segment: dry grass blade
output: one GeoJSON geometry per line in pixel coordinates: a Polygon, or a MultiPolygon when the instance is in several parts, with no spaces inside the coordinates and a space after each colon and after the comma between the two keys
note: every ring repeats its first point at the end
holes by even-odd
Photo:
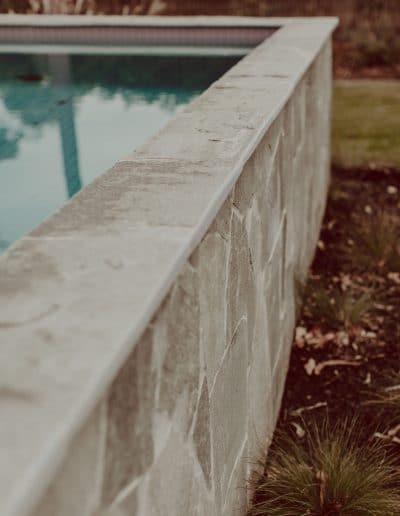
{"type": "Polygon", "coordinates": [[[324,321],[330,327],[334,329],[349,329],[361,324],[363,320],[373,306],[373,302],[369,293],[360,293],[350,289],[343,291],[338,288],[329,289],[319,286],[308,285],[305,296],[306,308],[315,319],[324,321]]]}
{"type": "Polygon", "coordinates": [[[375,393],[374,397],[364,404],[371,405],[380,405],[384,408],[398,409],[398,413],[400,414],[400,372],[394,372],[389,376],[389,381],[390,385],[386,387],[380,389],[375,393]]]}
{"type": "Polygon", "coordinates": [[[335,516],[386,516],[400,514],[400,473],[387,453],[384,442],[378,440],[366,442],[361,439],[355,423],[345,423],[329,429],[327,426],[321,430],[314,426],[301,441],[295,437],[281,436],[272,447],[267,462],[265,474],[259,479],[254,503],[247,516],[335,516]]]}
{"type": "Polygon", "coordinates": [[[364,219],[359,221],[352,234],[352,239],[355,244],[352,249],[350,257],[350,261],[356,269],[363,270],[381,269],[384,268],[392,272],[396,272],[400,271],[400,228],[399,221],[387,213],[383,212],[378,214],[371,219],[364,219]]]}

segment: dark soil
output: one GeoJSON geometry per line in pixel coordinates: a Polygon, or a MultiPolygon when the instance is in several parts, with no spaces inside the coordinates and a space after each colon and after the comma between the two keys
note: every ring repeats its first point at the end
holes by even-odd
{"type": "Polygon", "coordinates": [[[378,432],[386,436],[390,429],[400,423],[400,405],[377,404],[377,399],[386,387],[393,385],[395,375],[400,369],[400,274],[383,261],[374,264],[372,259],[367,269],[356,262],[359,250],[355,249],[354,232],[362,224],[373,224],[383,213],[395,221],[395,227],[400,231],[400,172],[395,170],[353,169],[334,169],[329,199],[316,255],[311,270],[307,290],[312,291],[317,288],[345,290],[349,288],[356,292],[367,292],[371,297],[371,309],[356,326],[346,327],[330,323],[318,316],[318,310],[312,310],[306,296],[298,322],[278,427],[285,432],[302,432],[311,421],[336,421],[358,417],[368,439],[378,432]],[[341,360],[349,362],[336,365],[328,363],[320,372],[313,369],[313,364],[317,366],[331,360],[341,360]]]}

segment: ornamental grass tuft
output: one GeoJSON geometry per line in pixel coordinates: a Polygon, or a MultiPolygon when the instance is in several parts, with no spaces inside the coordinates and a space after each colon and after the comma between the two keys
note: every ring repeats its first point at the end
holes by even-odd
{"type": "Polygon", "coordinates": [[[400,514],[400,472],[384,443],[376,440],[365,441],[355,424],[343,424],[332,427],[318,428],[316,424],[301,441],[298,437],[282,436],[278,437],[270,450],[266,465],[265,473],[258,479],[253,504],[247,516],[394,516],[400,514]]]}

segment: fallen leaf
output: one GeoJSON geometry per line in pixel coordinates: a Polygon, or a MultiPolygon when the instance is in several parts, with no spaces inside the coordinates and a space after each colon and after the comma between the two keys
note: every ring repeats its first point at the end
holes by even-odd
{"type": "Polygon", "coordinates": [[[349,336],[346,332],[342,331],[340,331],[337,333],[338,343],[339,345],[344,346],[348,346],[350,342],[349,336]]]}
{"type": "Polygon", "coordinates": [[[325,341],[329,342],[330,341],[334,340],[336,336],[335,333],[331,332],[326,334],[325,335],[325,341]]]}
{"type": "Polygon", "coordinates": [[[307,332],[306,328],[299,326],[300,327],[296,327],[295,334],[295,343],[297,347],[302,348],[304,347],[305,343],[305,337],[307,332]]]}
{"type": "Polygon", "coordinates": [[[375,339],[377,338],[377,334],[375,332],[371,331],[367,331],[363,329],[360,334],[363,338],[375,339]]]}
{"type": "Polygon", "coordinates": [[[345,274],[341,276],[341,287],[342,291],[346,291],[352,284],[352,282],[351,278],[349,274],[345,274]]]}
{"type": "Polygon", "coordinates": [[[400,285],[400,273],[398,272],[389,272],[387,275],[388,279],[394,282],[395,284],[400,285]]]}
{"type": "Polygon", "coordinates": [[[321,348],[328,342],[334,341],[336,338],[336,334],[332,332],[327,333],[323,333],[320,328],[313,328],[312,330],[307,332],[304,337],[301,335],[302,338],[307,344],[316,348],[321,348]]]}
{"type": "Polygon", "coordinates": [[[320,482],[320,505],[324,507],[325,499],[325,494],[327,481],[327,477],[325,473],[322,471],[318,471],[316,475],[317,480],[321,481],[320,482]]]}
{"type": "Polygon", "coordinates": [[[304,437],[306,433],[304,429],[297,423],[296,422],[292,422],[291,425],[295,427],[297,437],[301,438],[300,439],[304,438],[304,437]]]}
{"type": "Polygon", "coordinates": [[[387,392],[390,392],[396,390],[400,390],[400,385],[396,385],[388,387],[384,390],[387,392]]]}
{"type": "Polygon", "coordinates": [[[394,427],[395,428],[390,429],[387,433],[390,437],[394,437],[395,436],[399,433],[400,429],[400,424],[399,424],[394,427]]]}
{"type": "Polygon", "coordinates": [[[358,367],[362,364],[360,362],[343,360],[337,359],[339,360],[330,360],[323,362],[320,363],[313,368],[313,371],[315,375],[320,375],[323,369],[327,367],[340,366],[347,366],[358,367]]]}
{"type": "Polygon", "coordinates": [[[299,326],[297,327],[296,328],[296,339],[304,338],[307,332],[306,328],[304,327],[299,326]]]}
{"type": "Polygon", "coordinates": [[[371,384],[372,376],[371,378],[371,374],[372,373],[368,372],[365,379],[363,383],[367,385],[370,385],[371,384]]]}
{"type": "Polygon", "coordinates": [[[307,374],[310,376],[312,375],[316,367],[316,363],[315,359],[311,358],[310,358],[304,366],[304,368],[307,374]]]}
{"type": "Polygon", "coordinates": [[[303,412],[307,411],[311,411],[322,407],[327,407],[327,403],[326,401],[324,402],[319,402],[313,405],[304,407],[301,407],[297,409],[292,411],[290,414],[293,416],[300,416],[303,412]]]}
{"type": "Polygon", "coordinates": [[[390,441],[397,444],[400,444],[400,438],[396,437],[397,436],[392,436],[380,433],[381,432],[376,432],[374,435],[374,437],[387,441],[390,441]]]}

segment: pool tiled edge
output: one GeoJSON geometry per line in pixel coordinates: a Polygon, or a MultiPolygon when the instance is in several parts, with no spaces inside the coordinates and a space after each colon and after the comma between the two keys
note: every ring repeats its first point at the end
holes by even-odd
{"type": "Polygon", "coordinates": [[[331,63],[330,35],[337,22],[332,19],[279,20],[282,27],[220,79],[134,154],[128,156],[72,199],[65,207],[0,257],[0,360],[1,454],[0,511],[4,516],[125,515],[242,515],[248,498],[244,489],[253,462],[268,443],[279,408],[294,323],[294,281],[305,274],[313,254],[323,212],[329,178],[331,63]]]}

